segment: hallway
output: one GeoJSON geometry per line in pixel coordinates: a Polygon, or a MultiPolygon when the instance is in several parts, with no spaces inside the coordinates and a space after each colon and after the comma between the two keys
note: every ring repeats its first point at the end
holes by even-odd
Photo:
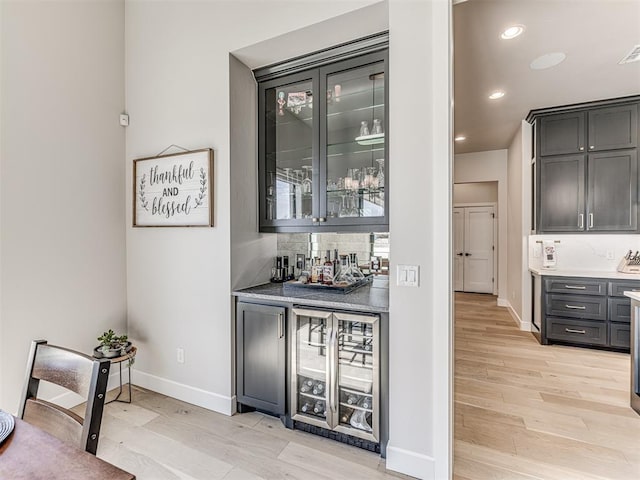
{"type": "Polygon", "coordinates": [[[625,354],[561,346],[541,346],[530,333],[519,331],[507,309],[496,307],[496,296],[458,293],[455,297],[455,434],[454,480],[508,480],[532,479],[551,480],[587,479],[628,480],[640,478],[640,417],[629,406],[629,356],[625,354]]]}

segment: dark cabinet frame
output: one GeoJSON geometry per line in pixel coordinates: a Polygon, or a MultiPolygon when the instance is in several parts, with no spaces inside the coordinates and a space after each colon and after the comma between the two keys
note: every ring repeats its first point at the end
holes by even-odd
{"type": "Polygon", "coordinates": [[[389,87],[388,50],[385,43],[378,43],[355,56],[351,52],[329,63],[322,61],[316,67],[284,75],[277,75],[274,79],[272,74],[263,82],[258,77],[258,150],[259,232],[365,232],[388,231],[389,219],[389,137],[389,87]],[[327,104],[320,92],[327,91],[327,76],[381,62],[384,66],[385,84],[384,99],[385,105],[384,128],[385,133],[384,152],[384,173],[385,177],[384,194],[384,217],[327,217],[327,104]],[[311,80],[314,94],[319,100],[317,107],[313,109],[312,179],[312,218],[296,219],[266,219],[266,192],[267,188],[266,167],[266,119],[265,93],[268,89],[311,80]]]}

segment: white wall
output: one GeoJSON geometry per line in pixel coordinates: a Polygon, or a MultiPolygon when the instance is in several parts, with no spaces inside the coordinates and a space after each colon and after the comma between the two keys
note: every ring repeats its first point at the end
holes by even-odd
{"type": "Polygon", "coordinates": [[[454,183],[483,182],[498,181],[498,210],[497,214],[498,224],[498,306],[508,306],[507,279],[507,204],[508,200],[507,191],[507,150],[496,150],[492,151],[480,152],[454,155],[454,183]]]}
{"type": "Polygon", "coordinates": [[[521,266],[522,250],[522,175],[523,168],[522,145],[522,136],[519,128],[512,140],[508,150],[507,169],[507,279],[508,290],[506,291],[510,309],[518,319],[522,311],[522,300],[521,296],[522,284],[521,266]]]}
{"type": "Polygon", "coordinates": [[[392,279],[390,286],[390,439],[387,451],[387,466],[420,478],[449,478],[451,474],[451,355],[451,277],[450,258],[452,181],[451,170],[451,104],[450,45],[451,19],[450,5],[445,1],[421,1],[410,2],[399,0],[389,2],[390,46],[390,182],[390,238],[392,242],[390,273],[393,280],[398,264],[420,265],[420,284],[418,288],[398,287],[392,279]]]}
{"type": "Polygon", "coordinates": [[[23,383],[25,367],[31,340],[40,338],[89,353],[97,343],[96,337],[109,327],[121,332],[126,330],[126,318],[124,153],[124,132],[117,121],[124,104],[124,1],[114,0],[90,2],[1,2],[1,86],[0,219],[0,364],[2,368],[0,408],[16,412],[23,383]]]}
{"type": "MultiPolygon", "coordinates": [[[[211,228],[180,228],[160,229],[127,227],[127,263],[129,331],[140,347],[137,363],[137,381],[142,385],[228,414],[235,408],[232,366],[231,286],[248,281],[238,269],[232,271],[231,258],[238,262],[239,249],[231,246],[231,237],[250,244],[250,215],[231,221],[231,198],[238,201],[244,191],[253,193],[255,186],[249,178],[238,184],[238,173],[255,159],[245,158],[242,165],[231,168],[231,148],[240,153],[239,144],[246,136],[231,135],[231,126],[239,121],[230,117],[230,94],[237,95],[230,85],[230,53],[373,2],[339,2],[328,8],[324,2],[305,2],[303,9],[300,2],[158,2],[128,1],[126,5],[126,74],[127,108],[132,120],[127,132],[127,205],[131,204],[131,164],[133,159],[156,154],[172,143],[187,148],[211,147],[215,150],[214,173],[214,204],[215,226],[211,228]],[[185,349],[185,364],[177,364],[175,353],[177,346],[185,349]]],[[[324,38],[313,37],[314,44],[290,42],[287,52],[303,53],[333,44],[332,33],[328,30],[324,38]]],[[[267,244],[254,234],[262,253],[267,244]]],[[[244,154],[252,155],[252,146],[247,144],[244,154]]],[[[252,119],[245,127],[250,131],[255,128],[252,119]]],[[[131,225],[131,212],[127,210],[127,224],[131,225]]]]}
{"type": "MultiPolygon", "coordinates": [[[[236,231],[230,217],[237,179],[231,166],[233,142],[229,108],[229,52],[253,68],[264,62],[278,60],[379,31],[379,5],[348,16],[349,22],[334,17],[372,2],[255,2],[126,2],[126,72],[127,106],[132,121],[127,133],[127,205],[131,202],[131,160],[156,153],[173,143],[188,148],[211,147],[215,149],[215,227],[210,229],[127,229],[128,302],[130,332],[140,346],[136,377],[137,383],[228,414],[233,410],[231,287],[241,276],[230,263],[234,250],[230,239],[246,227],[236,231]],[[173,353],[178,346],[185,347],[185,365],[176,364],[173,353]],[[321,29],[302,29],[309,24],[327,20],[321,29]]],[[[390,382],[391,386],[390,435],[388,467],[423,478],[448,478],[450,469],[451,326],[450,322],[449,225],[451,194],[450,155],[450,96],[450,56],[450,6],[446,0],[388,1],[390,48],[391,154],[398,162],[391,162],[391,214],[394,263],[421,264],[422,276],[420,288],[391,288],[390,382]],[[407,407],[407,399],[426,399],[419,413],[407,407]],[[422,376],[416,381],[416,364],[422,376]]]]}
{"type": "Polygon", "coordinates": [[[454,184],[453,189],[453,201],[454,205],[460,204],[481,203],[498,203],[498,186],[497,182],[477,182],[475,183],[464,183],[454,184]]]}

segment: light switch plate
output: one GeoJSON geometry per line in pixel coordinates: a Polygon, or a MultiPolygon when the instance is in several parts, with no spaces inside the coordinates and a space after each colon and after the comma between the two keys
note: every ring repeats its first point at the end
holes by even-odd
{"type": "Polygon", "coordinates": [[[415,265],[397,265],[397,285],[402,286],[419,287],[419,266],[415,265]]]}

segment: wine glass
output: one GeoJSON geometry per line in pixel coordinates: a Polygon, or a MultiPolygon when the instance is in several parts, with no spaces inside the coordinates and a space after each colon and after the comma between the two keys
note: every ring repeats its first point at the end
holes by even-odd
{"type": "Polygon", "coordinates": [[[381,159],[375,159],[378,164],[378,171],[377,175],[378,187],[380,188],[384,187],[385,182],[384,169],[384,158],[379,158],[381,159]]]}

